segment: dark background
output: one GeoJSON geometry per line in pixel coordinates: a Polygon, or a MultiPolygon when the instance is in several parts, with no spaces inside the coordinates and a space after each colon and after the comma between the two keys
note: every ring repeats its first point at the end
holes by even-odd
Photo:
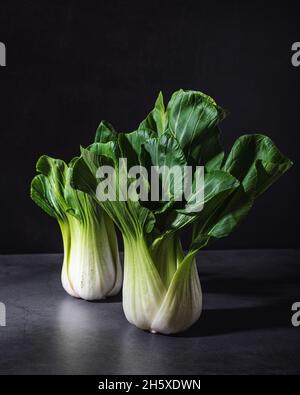
{"type": "Polygon", "coordinates": [[[297,157],[299,149],[299,121],[300,68],[291,65],[291,44],[300,40],[299,5],[285,1],[173,1],[48,1],[22,1],[0,0],[0,40],[7,46],[7,67],[0,67],[1,201],[0,253],[56,252],[62,250],[58,225],[29,199],[30,182],[35,173],[35,162],[42,153],[68,160],[77,153],[80,144],[85,146],[91,142],[100,119],[107,119],[120,131],[133,130],[151,108],[159,90],[163,91],[166,97],[179,88],[201,90],[213,96],[220,105],[230,110],[231,114],[223,124],[223,142],[227,150],[240,134],[259,131],[270,136],[285,154],[295,162],[294,167],[259,200],[251,214],[233,235],[216,243],[213,248],[298,248],[299,199],[298,194],[299,181],[297,157]]]}

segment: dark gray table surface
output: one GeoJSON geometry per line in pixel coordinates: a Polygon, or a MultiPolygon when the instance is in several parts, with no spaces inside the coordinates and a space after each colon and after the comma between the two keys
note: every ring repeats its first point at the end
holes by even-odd
{"type": "Polygon", "coordinates": [[[300,327],[296,328],[291,325],[291,304],[300,300],[300,250],[243,250],[239,251],[206,251],[199,254],[198,264],[203,291],[204,311],[199,321],[188,331],[178,336],[155,335],[139,330],[127,322],[122,312],[121,295],[96,303],[74,299],[66,294],[60,284],[61,255],[26,255],[0,256],[0,301],[6,304],[7,314],[7,327],[0,327],[0,374],[6,374],[240,374],[300,374],[300,327]]]}

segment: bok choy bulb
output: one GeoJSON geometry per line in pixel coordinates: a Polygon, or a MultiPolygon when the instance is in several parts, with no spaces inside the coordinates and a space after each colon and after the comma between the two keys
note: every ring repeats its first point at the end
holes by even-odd
{"type": "Polygon", "coordinates": [[[188,328],[199,319],[202,309],[202,295],[200,283],[195,261],[192,254],[184,258],[179,241],[173,235],[160,243],[160,253],[151,253],[146,242],[140,238],[135,241],[125,239],[124,244],[125,257],[124,262],[123,308],[126,317],[129,322],[142,329],[155,333],[171,334],[181,332],[188,328]]]}
{"type": "Polygon", "coordinates": [[[41,173],[34,178],[31,185],[31,197],[41,208],[58,221],[62,234],[64,250],[64,258],[61,276],[62,284],[66,292],[72,296],[88,300],[95,300],[104,298],[118,293],[121,287],[122,277],[118,254],[117,240],[113,223],[108,216],[90,196],[82,192],[74,190],[70,185],[70,178],[72,171],[72,162],[67,166],[63,161],[51,158],[43,155],[37,162],[37,171],[41,173]]]}

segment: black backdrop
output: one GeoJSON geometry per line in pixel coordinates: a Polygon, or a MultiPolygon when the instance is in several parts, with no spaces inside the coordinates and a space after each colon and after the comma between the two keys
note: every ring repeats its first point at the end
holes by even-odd
{"type": "Polygon", "coordinates": [[[56,252],[62,249],[59,231],[56,223],[39,209],[29,198],[29,187],[37,157],[45,153],[68,160],[77,153],[80,144],[86,145],[92,140],[95,129],[101,119],[109,119],[119,131],[132,130],[151,107],[159,89],[168,97],[177,88],[201,90],[213,96],[219,104],[230,110],[231,114],[223,124],[223,142],[227,149],[239,134],[259,131],[268,134],[286,155],[296,162],[294,167],[257,202],[255,209],[239,229],[232,236],[217,243],[213,248],[285,248],[298,246],[298,189],[299,183],[297,157],[299,149],[299,121],[300,68],[291,65],[291,47],[293,42],[300,41],[299,16],[300,7],[286,1],[189,1],[185,0],[138,1],[22,1],[0,0],[0,40],[7,46],[7,67],[0,67],[1,199],[0,204],[1,216],[0,253],[56,252]]]}

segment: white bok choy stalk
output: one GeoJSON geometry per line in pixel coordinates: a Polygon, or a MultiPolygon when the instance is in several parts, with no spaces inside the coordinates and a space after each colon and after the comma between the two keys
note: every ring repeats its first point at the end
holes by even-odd
{"type": "MultiPolygon", "coordinates": [[[[123,307],[128,321],[142,329],[165,334],[171,334],[183,331],[190,327],[200,316],[202,307],[202,293],[195,258],[198,251],[213,241],[228,235],[235,229],[250,210],[256,197],[262,193],[292,165],[291,161],[284,157],[269,138],[260,134],[241,136],[235,143],[226,160],[219,139],[219,122],[225,117],[225,112],[208,96],[200,92],[180,90],[174,93],[166,109],[160,93],[153,110],[133,133],[121,133],[112,140],[100,139],[86,149],[82,149],[80,158],[75,161],[72,176],[72,185],[77,189],[89,194],[96,200],[98,180],[95,174],[100,165],[112,165],[116,171],[117,190],[125,176],[124,169],[119,167],[119,158],[126,158],[128,166],[143,165],[150,175],[153,167],[193,166],[193,185],[195,186],[195,166],[200,165],[204,166],[204,197],[198,203],[186,196],[182,201],[175,200],[176,189],[182,187],[172,178],[169,201],[146,201],[141,198],[137,189],[135,200],[125,200],[119,194],[115,201],[98,199],[98,203],[107,213],[123,234],[125,255],[124,266],[123,307]],[[186,253],[182,251],[180,239],[184,228],[192,231],[192,241],[186,253]]],[[[164,171],[160,175],[160,190],[165,186],[164,171]]],[[[145,182],[151,197],[151,185],[140,176],[139,184],[145,182]]],[[[128,177],[130,188],[136,181],[128,177]]]]}
{"type": "Polygon", "coordinates": [[[74,190],[70,185],[70,179],[73,161],[68,165],[61,160],[51,158],[43,155],[38,161],[36,167],[39,173],[31,182],[31,199],[48,214],[58,221],[62,234],[64,250],[64,258],[61,276],[62,284],[67,293],[75,297],[87,300],[98,300],[118,293],[121,287],[122,279],[122,273],[119,261],[117,241],[113,223],[104,210],[88,195],[80,191],[74,190]]]}

